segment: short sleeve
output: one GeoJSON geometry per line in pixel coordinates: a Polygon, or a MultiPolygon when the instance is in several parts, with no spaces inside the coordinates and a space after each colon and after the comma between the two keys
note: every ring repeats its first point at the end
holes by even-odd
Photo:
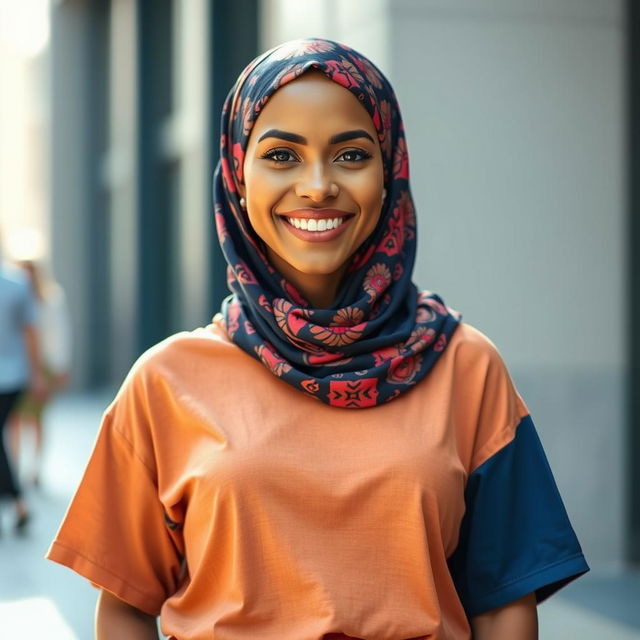
{"type": "Polygon", "coordinates": [[[36,301],[31,289],[27,281],[24,281],[22,289],[20,303],[20,320],[22,325],[36,325],[38,318],[36,301]]]}
{"type": "Polygon", "coordinates": [[[465,491],[466,511],[461,524],[458,546],[448,561],[451,574],[462,603],[469,618],[502,606],[534,591],[539,603],[571,581],[589,570],[565,509],[543,449],[530,416],[526,415],[518,421],[512,439],[470,473],[465,491]]]}
{"type": "Polygon", "coordinates": [[[177,590],[182,570],[183,560],[173,535],[167,526],[165,512],[159,498],[153,471],[133,446],[130,439],[120,430],[118,422],[124,419],[123,414],[131,417],[131,411],[121,412],[113,408],[106,414],[84,476],[70,505],[59,531],[48,552],[47,558],[69,567],[92,582],[96,586],[110,592],[131,605],[151,615],[158,615],[163,602],[177,590]]]}

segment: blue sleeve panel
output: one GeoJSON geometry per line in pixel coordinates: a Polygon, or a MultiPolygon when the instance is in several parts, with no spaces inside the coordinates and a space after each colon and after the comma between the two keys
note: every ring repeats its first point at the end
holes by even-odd
{"type": "Polygon", "coordinates": [[[461,524],[458,547],[448,561],[450,572],[462,603],[469,618],[512,602],[535,591],[538,604],[568,583],[589,570],[563,504],[545,454],[531,418],[526,415],[516,429],[514,439],[470,474],[465,492],[466,511],[461,524]]]}

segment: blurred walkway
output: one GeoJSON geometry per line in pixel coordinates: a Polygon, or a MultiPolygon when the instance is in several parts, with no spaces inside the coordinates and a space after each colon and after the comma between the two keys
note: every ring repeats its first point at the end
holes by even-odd
{"type": "MultiPolygon", "coordinates": [[[[111,397],[111,393],[62,397],[53,404],[47,417],[45,464],[42,490],[28,494],[29,503],[35,515],[29,537],[17,540],[10,530],[14,516],[5,509],[2,513],[3,536],[0,540],[0,619],[2,623],[1,638],[18,638],[22,640],[90,640],[93,636],[93,614],[97,591],[69,570],[44,560],[43,557],[63,515],[71,495],[80,478],[91,448],[101,414],[111,397]]],[[[640,573],[625,573],[594,570],[590,573],[539,607],[541,640],[603,640],[640,640],[640,573]]]]}
{"type": "Polygon", "coordinates": [[[80,478],[91,449],[101,414],[110,400],[107,394],[62,397],[53,402],[45,418],[45,443],[42,489],[27,493],[28,506],[34,515],[28,536],[22,539],[16,538],[11,529],[15,515],[5,505],[2,514],[2,537],[0,541],[0,619],[4,622],[0,637],[36,640],[47,638],[51,640],[90,640],[93,636],[93,615],[97,591],[69,570],[47,561],[43,558],[63,516],[71,496],[80,478]]]}

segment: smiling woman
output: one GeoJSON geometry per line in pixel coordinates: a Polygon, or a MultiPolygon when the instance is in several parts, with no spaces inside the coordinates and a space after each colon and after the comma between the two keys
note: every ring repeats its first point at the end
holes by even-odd
{"type": "Polygon", "coordinates": [[[537,636],[536,604],[588,570],[527,409],[494,345],[433,293],[419,290],[411,281],[417,238],[403,123],[392,88],[376,66],[348,46],[317,38],[282,44],[251,62],[230,92],[223,109],[220,162],[214,180],[215,219],[232,292],[210,326],[171,337],[141,356],[107,412],[87,471],[48,556],[67,565],[102,588],[97,609],[98,638],[156,638],[155,618],[160,615],[163,632],[174,640],[343,640],[531,640],[537,636]]]}
{"type": "Polygon", "coordinates": [[[329,307],[334,300],[349,258],[374,230],[380,218],[383,196],[383,167],[381,151],[372,119],[354,95],[319,72],[311,72],[282,87],[267,103],[257,119],[250,136],[244,163],[244,183],[238,187],[245,201],[251,226],[266,245],[267,254],[273,266],[307,298],[314,307],[329,307]]]}

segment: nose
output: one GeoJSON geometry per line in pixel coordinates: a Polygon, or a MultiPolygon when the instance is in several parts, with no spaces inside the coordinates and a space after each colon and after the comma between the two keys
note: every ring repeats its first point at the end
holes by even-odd
{"type": "Polygon", "coordinates": [[[295,192],[298,197],[306,198],[319,203],[337,196],[339,191],[338,185],[333,181],[329,170],[320,162],[309,164],[308,170],[295,185],[295,192]]]}

